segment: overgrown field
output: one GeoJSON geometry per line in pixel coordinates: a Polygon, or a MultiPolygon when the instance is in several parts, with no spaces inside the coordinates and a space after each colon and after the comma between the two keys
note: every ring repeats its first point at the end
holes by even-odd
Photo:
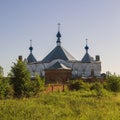
{"type": "Polygon", "coordinates": [[[57,92],[45,94],[42,93],[38,98],[32,98],[26,99],[28,98],[18,99],[14,99],[0,100],[0,120],[120,120],[120,93],[106,93],[106,95],[100,97],[96,95],[97,94],[93,91],[75,91],[69,92],[71,91],[67,91],[65,92],[57,92]]]}

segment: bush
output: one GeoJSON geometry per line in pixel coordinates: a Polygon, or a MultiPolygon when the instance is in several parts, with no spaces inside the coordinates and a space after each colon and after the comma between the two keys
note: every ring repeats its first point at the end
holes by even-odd
{"type": "Polygon", "coordinates": [[[22,97],[26,96],[24,97],[29,97],[31,93],[31,91],[30,86],[31,88],[30,84],[31,85],[30,81],[31,83],[30,78],[30,74],[26,67],[26,65],[23,61],[19,60],[18,59],[17,63],[14,63],[14,65],[11,70],[10,79],[11,79],[11,83],[13,86],[14,92],[14,96],[17,97],[22,97]]]}
{"type": "Polygon", "coordinates": [[[44,90],[44,88],[45,80],[41,78],[37,73],[35,76],[35,78],[31,79],[31,85],[30,83],[31,88],[30,86],[31,92],[31,96],[37,95],[40,91],[44,90]]]}
{"type": "Polygon", "coordinates": [[[0,81],[0,99],[12,98],[12,97],[14,93],[13,89],[9,82],[9,79],[7,78],[1,78],[0,81]]]}
{"type": "Polygon", "coordinates": [[[107,76],[107,79],[105,84],[105,88],[110,91],[115,92],[120,92],[120,76],[112,75],[111,76],[107,76]]]}
{"type": "Polygon", "coordinates": [[[82,81],[83,80],[72,80],[74,81],[70,81],[69,88],[71,90],[89,90],[90,86],[90,84],[82,81]]]}
{"type": "Polygon", "coordinates": [[[103,84],[99,82],[94,82],[96,83],[93,83],[90,89],[91,90],[95,90],[96,94],[98,97],[103,96],[103,84]]]}
{"type": "Polygon", "coordinates": [[[81,80],[74,80],[70,82],[69,89],[72,90],[80,90],[89,91],[94,94],[95,92],[95,96],[100,97],[104,95],[105,91],[105,89],[103,87],[103,83],[102,83],[98,81],[90,83],[86,82],[84,82],[81,80]]]}
{"type": "Polygon", "coordinates": [[[27,69],[26,65],[23,61],[19,60],[18,59],[17,63],[14,63],[14,65],[11,70],[11,73],[9,74],[11,83],[12,87],[13,85],[14,93],[14,97],[19,97],[17,98],[26,97],[31,97],[39,93],[41,89],[42,90],[43,89],[45,81],[40,78],[39,75],[36,75],[32,80],[30,77],[30,73],[27,69]]]}

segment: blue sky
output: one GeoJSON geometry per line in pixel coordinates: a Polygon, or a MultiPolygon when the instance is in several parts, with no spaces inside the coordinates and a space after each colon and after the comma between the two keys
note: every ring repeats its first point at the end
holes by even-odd
{"type": "Polygon", "coordinates": [[[13,64],[17,59],[20,54],[25,58],[29,55],[29,42],[31,38],[34,48],[33,53],[37,60],[42,60],[56,45],[57,22],[61,22],[61,29],[62,39],[61,37],[62,46],[74,56],[77,60],[81,60],[85,53],[84,47],[86,38],[88,39],[89,53],[91,56],[100,55],[101,60],[102,64],[102,72],[109,71],[113,73],[120,74],[120,53],[119,55],[120,49],[120,0],[0,0],[0,57],[0,64],[4,69],[5,75],[9,72],[13,64]]]}

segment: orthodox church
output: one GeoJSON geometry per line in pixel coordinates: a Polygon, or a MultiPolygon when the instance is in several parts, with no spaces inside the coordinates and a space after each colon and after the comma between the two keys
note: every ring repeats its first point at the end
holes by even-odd
{"type": "Polygon", "coordinates": [[[85,50],[85,54],[81,60],[76,60],[66,49],[62,47],[61,42],[61,35],[59,25],[58,28],[58,32],[56,35],[57,39],[55,48],[44,58],[40,61],[37,61],[32,52],[33,51],[32,42],[31,40],[30,43],[30,48],[29,46],[30,53],[28,57],[27,58],[27,67],[33,77],[36,73],[40,75],[40,76],[45,78],[47,84],[48,83],[63,83],[70,79],[74,79],[86,77],[100,77],[101,75],[101,65],[100,56],[98,55],[95,56],[95,58],[91,57],[88,51],[89,49],[88,45],[87,44],[87,39],[86,41],[85,50]]]}

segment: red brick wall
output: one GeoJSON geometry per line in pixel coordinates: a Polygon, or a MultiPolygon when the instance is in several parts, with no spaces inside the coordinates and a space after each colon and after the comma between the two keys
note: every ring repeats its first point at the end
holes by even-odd
{"type": "Polygon", "coordinates": [[[67,80],[71,79],[72,75],[72,71],[70,70],[62,69],[59,69],[55,70],[45,70],[45,77],[46,83],[56,83],[54,84],[59,83],[66,83],[67,80]]]}
{"type": "Polygon", "coordinates": [[[62,85],[58,84],[60,85],[55,84],[53,85],[46,86],[46,88],[44,92],[44,93],[55,92],[62,92],[68,89],[68,85],[60,84],[62,85]]]}

